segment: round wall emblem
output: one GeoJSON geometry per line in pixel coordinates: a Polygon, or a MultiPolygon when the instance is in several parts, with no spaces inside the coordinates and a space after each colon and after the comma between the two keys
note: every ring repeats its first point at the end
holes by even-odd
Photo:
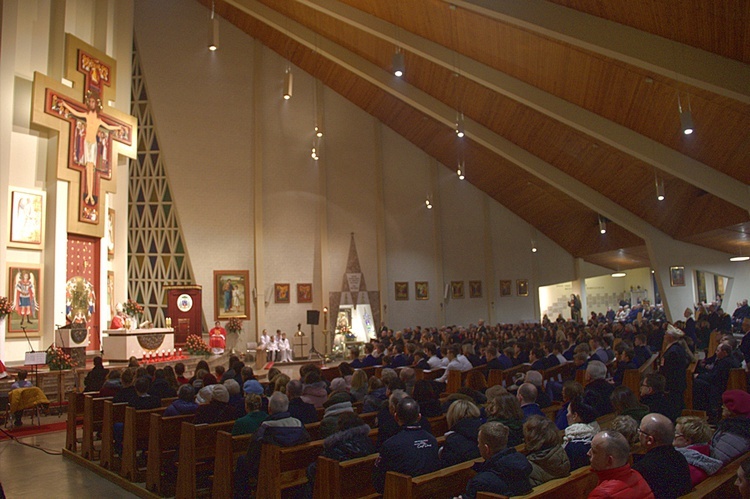
{"type": "Polygon", "coordinates": [[[187,294],[181,294],[177,299],[177,305],[178,309],[182,312],[187,312],[191,309],[193,305],[193,301],[191,296],[187,294]]]}

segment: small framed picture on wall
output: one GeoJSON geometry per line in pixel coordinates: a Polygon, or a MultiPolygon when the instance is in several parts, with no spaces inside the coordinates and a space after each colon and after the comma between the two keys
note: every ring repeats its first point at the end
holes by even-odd
{"type": "Polygon", "coordinates": [[[512,294],[512,281],[510,280],[502,280],[501,279],[499,288],[501,297],[511,296],[512,294]]]}
{"type": "Polygon", "coordinates": [[[685,270],[684,266],[671,266],[670,269],[670,283],[671,287],[681,287],[685,286],[685,270]]]}
{"type": "Polygon", "coordinates": [[[529,287],[529,281],[525,279],[520,279],[516,281],[517,287],[517,295],[520,296],[528,296],[529,292],[528,285],[529,287]]]}
{"type": "Polygon", "coordinates": [[[231,318],[249,319],[249,306],[247,302],[247,294],[249,279],[249,271],[214,271],[214,320],[227,320],[231,318]]]}
{"type": "Polygon", "coordinates": [[[415,300],[429,300],[429,283],[425,281],[416,281],[415,284],[415,300]]]}
{"type": "Polygon", "coordinates": [[[43,308],[41,302],[43,281],[41,266],[25,264],[8,264],[8,298],[14,308],[7,318],[7,337],[24,337],[24,331],[31,337],[39,337],[42,333],[42,319],[41,312],[43,308]]]}
{"type": "Polygon", "coordinates": [[[464,299],[464,281],[451,281],[451,299],[464,299]]]}
{"type": "Polygon", "coordinates": [[[290,283],[274,283],[274,303],[290,303],[290,283]]]}
{"type": "Polygon", "coordinates": [[[395,282],[395,300],[402,301],[409,301],[409,282],[395,282]]]}
{"type": "Polygon", "coordinates": [[[313,299],[312,292],[312,283],[297,283],[297,303],[312,303],[313,299]]]}
{"type": "Polygon", "coordinates": [[[470,298],[482,298],[482,281],[480,280],[478,281],[469,281],[470,298]]]}
{"type": "Polygon", "coordinates": [[[31,190],[12,187],[10,190],[9,233],[8,246],[29,249],[42,250],[44,245],[44,218],[46,193],[42,191],[31,190]]]}

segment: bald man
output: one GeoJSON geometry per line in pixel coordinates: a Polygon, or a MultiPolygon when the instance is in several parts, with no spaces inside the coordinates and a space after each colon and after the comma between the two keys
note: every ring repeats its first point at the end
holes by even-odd
{"type": "Polygon", "coordinates": [[[640,473],[649,485],[656,499],[667,499],[676,498],[690,492],[692,488],[689,468],[686,459],[672,445],[675,433],[673,423],[665,416],[658,413],[648,413],[641,421],[638,431],[641,446],[648,452],[631,467],[640,473]]]}
{"type": "Polygon", "coordinates": [[[652,499],[654,496],[649,485],[639,473],[631,468],[628,462],[630,451],[629,443],[621,433],[613,430],[598,432],[593,439],[588,453],[592,471],[598,476],[599,484],[589,495],[589,499],[620,497],[626,497],[632,499],[652,499]]]}

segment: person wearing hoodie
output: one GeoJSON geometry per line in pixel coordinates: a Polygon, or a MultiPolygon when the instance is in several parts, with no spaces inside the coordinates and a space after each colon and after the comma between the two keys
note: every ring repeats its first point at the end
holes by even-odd
{"type": "Polygon", "coordinates": [[[350,394],[343,390],[338,390],[331,393],[331,395],[323,405],[325,412],[320,424],[320,437],[325,438],[335,433],[337,428],[337,423],[340,416],[344,413],[350,413],[354,412],[350,394]]]}
{"type": "Polygon", "coordinates": [[[479,429],[481,425],[480,410],[473,402],[459,399],[452,403],[446,415],[446,419],[449,429],[445,436],[445,442],[438,452],[443,468],[480,457],[477,438],[479,429]]]}
{"type": "Polygon", "coordinates": [[[563,439],[563,447],[570,461],[571,471],[589,464],[589,459],[587,454],[590,448],[593,437],[601,430],[596,420],[597,414],[595,409],[586,403],[580,397],[572,400],[568,407],[568,427],[566,427],[563,439]]]}
{"type": "Polygon", "coordinates": [[[721,461],[726,464],[740,455],[750,451],[750,394],[741,390],[728,390],[722,394],[722,420],[718,423],[716,431],[711,439],[710,456],[721,461]]]}
{"type": "Polygon", "coordinates": [[[178,398],[167,407],[163,415],[165,417],[189,414],[195,414],[198,407],[198,404],[194,401],[195,397],[195,391],[192,385],[186,384],[180,386],[177,394],[178,398]]]}
{"type": "Polygon", "coordinates": [[[157,397],[161,399],[166,398],[172,398],[177,396],[177,391],[171,387],[166,379],[165,374],[163,369],[157,369],[155,372],[155,378],[149,389],[149,394],[157,397]]]}
{"type": "Polygon", "coordinates": [[[601,499],[617,497],[631,499],[654,499],[654,495],[649,485],[639,473],[631,468],[628,462],[630,455],[630,447],[625,437],[617,431],[607,430],[596,434],[592,440],[591,447],[588,453],[592,472],[597,475],[599,482],[589,495],[589,499],[601,499]]]}
{"type": "Polygon", "coordinates": [[[532,464],[532,471],[529,478],[531,485],[535,487],[550,480],[567,476],[570,472],[570,461],[565,451],[562,447],[562,439],[553,421],[545,417],[539,416],[531,416],[523,425],[525,447],[527,454],[527,460],[532,464]]]}
{"type": "Polygon", "coordinates": [[[322,380],[320,372],[318,370],[314,370],[307,373],[303,381],[304,382],[303,391],[301,398],[306,402],[313,404],[316,408],[321,408],[328,398],[328,394],[325,381],[322,380]]]}
{"type": "Polygon", "coordinates": [[[506,392],[490,399],[486,407],[487,420],[499,422],[506,426],[509,430],[507,446],[514,447],[523,442],[523,425],[525,417],[517,397],[506,392]]]}
{"type": "Polygon", "coordinates": [[[368,392],[363,401],[363,406],[362,413],[376,412],[380,409],[387,398],[386,392],[387,388],[383,384],[381,380],[375,376],[371,376],[368,381],[368,392]]]}
{"type": "Polygon", "coordinates": [[[694,416],[677,417],[673,445],[686,459],[688,463],[692,485],[695,486],[718,471],[723,465],[722,461],[710,457],[710,447],[708,443],[711,438],[713,431],[706,421],[694,416]]]}
{"type": "MultiPolygon", "coordinates": [[[[338,461],[344,461],[370,455],[376,453],[377,451],[369,436],[371,429],[355,412],[345,412],[340,415],[337,421],[336,432],[324,439],[322,456],[338,461]]],[[[307,472],[308,482],[304,494],[304,498],[312,498],[317,468],[317,460],[308,466],[307,472]]]]}
{"type": "Polygon", "coordinates": [[[479,427],[478,444],[480,455],[484,458],[484,462],[474,464],[473,469],[478,473],[470,479],[464,492],[461,496],[462,499],[474,499],[479,491],[484,491],[509,496],[524,495],[532,490],[529,478],[532,471],[532,466],[524,455],[518,452],[512,447],[508,447],[508,428],[500,422],[488,422],[479,427]]]}

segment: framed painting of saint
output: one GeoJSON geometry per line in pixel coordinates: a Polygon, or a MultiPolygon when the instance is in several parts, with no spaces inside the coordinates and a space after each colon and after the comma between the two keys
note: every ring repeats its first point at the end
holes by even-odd
{"type": "Polygon", "coordinates": [[[512,295],[512,281],[510,280],[500,280],[500,295],[501,297],[510,296],[512,295]]]}
{"type": "Polygon", "coordinates": [[[451,281],[451,299],[464,299],[464,281],[451,281]]]}
{"type": "Polygon", "coordinates": [[[681,287],[685,286],[685,270],[684,266],[671,266],[670,269],[670,283],[671,287],[681,287]]]}
{"type": "Polygon", "coordinates": [[[415,284],[415,300],[429,300],[429,283],[424,281],[416,281],[415,284]]]}
{"type": "Polygon", "coordinates": [[[480,280],[478,281],[469,281],[470,298],[482,298],[482,281],[480,280]]]}
{"type": "Polygon", "coordinates": [[[408,282],[395,282],[395,299],[399,301],[409,301],[409,291],[408,282]]]}
{"type": "Polygon", "coordinates": [[[24,337],[24,331],[31,337],[41,337],[42,325],[42,306],[41,302],[43,281],[41,266],[25,264],[8,264],[8,297],[14,307],[12,312],[7,317],[7,337],[24,337]]]}
{"type": "Polygon", "coordinates": [[[520,279],[516,281],[517,287],[517,295],[520,296],[528,296],[529,292],[528,285],[529,287],[529,281],[525,279],[520,279]]]}
{"type": "Polygon", "coordinates": [[[247,294],[249,282],[249,271],[243,271],[221,270],[219,271],[214,271],[214,320],[227,320],[231,318],[250,319],[250,308],[247,299],[247,294]]]}
{"type": "Polygon", "coordinates": [[[22,189],[13,187],[10,189],[9,230],[8,246],[29,249],[42,250],[44,243],[44,220],[46,193],[42,191],[22,189]]]}
{"type": "Polygon", "coordinates": [[[274,303],[290,303],[290,283],[274,283],[274,303]]]}
{"type": "Polygon", "coordinates": [[[312,294],[312,283],[297,283],[297,303],[312,303],[313,299],[312,294]]]}

